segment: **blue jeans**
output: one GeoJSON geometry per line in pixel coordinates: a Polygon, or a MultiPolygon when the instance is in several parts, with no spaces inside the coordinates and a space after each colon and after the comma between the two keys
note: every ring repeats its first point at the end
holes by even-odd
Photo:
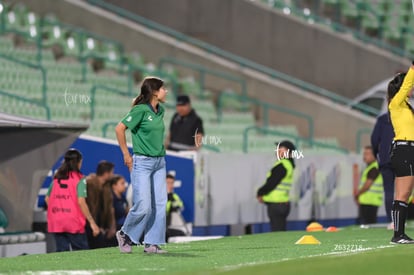
{"type": "Polygon", "coordinates": [[[70,251],[72,249],[73,251],[78,250],[82,250],[89,249],[87,238],[85,233],[81,234],[81,233],[77,234],[67,233],[54,233],[55,240],[56,244],[56,252],[70,251]]]}
{"type": "Polygon", "coordinates": [[[133,193],[132,199],[133,203],[132,207],[129,212],[121,229],[134,243],[138,243],[141,236],[144,232],[144,244],[150,244],[157,245],[165,243],[166,222],[166,207],[167,199],[166,176],[165,157],[151,157],[139,155],[133,155],[133,166],[131,174],[131,178],[133,193]]]}

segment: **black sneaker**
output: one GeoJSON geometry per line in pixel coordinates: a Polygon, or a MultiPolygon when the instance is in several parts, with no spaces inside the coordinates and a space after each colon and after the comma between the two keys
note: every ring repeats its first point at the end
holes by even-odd
{"type": "Polygon", "coordinates": [[[405,234],[403,234],[398,237],[394,237],[392,238],[390,243],[393,244],[414,244],[414,240],[409,237],[405,234]]]}

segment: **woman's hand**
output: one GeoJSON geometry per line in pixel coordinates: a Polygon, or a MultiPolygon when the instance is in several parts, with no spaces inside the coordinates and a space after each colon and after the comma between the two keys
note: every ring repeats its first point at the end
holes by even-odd
{"type": "Polygon", "coordinates": [[[99,235],[100,231],[100,229],[95,222],[91,222],[93,223],[90,223],[90,228],[91,226],[93,236],[95,237],[99,235]]]}
{"type": "Polygon", "coordinates": [[[124,163],[128,168],[131,173],[133,160],[130,154],[128,153],[129,154],[124,154],[124,163]]]}

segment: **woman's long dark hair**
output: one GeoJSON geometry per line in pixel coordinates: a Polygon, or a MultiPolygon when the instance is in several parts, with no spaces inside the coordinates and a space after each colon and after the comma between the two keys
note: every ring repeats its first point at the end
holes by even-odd
{"type": "MultiPolygon", "coordinates": [[[[388,85],[388,101],[389,103],[399,90],[403,82],[406,75],[406,73],[400,73],[396,75],[393,80],[390,81],[388,85]]],[[[414,109],[413,108],[409,102],[406,102],[407,105],[410,110],[414,113],[414,109]]]]}
{"type": "Polygon", "coordinates": [[[64,157],[64,161],[57,171],[54,177],[54,178],[59,180],[58,181],[60,184],[60,180],[69,178],[69,173],[71,172],[75,172],[80,173],[79,166],[79,164],[82,159],[82,155],[78,150],[71,148],[66,152],[64,157]]]}
{"type": "Polygon", "coordinates": [[[406,73],[399,73],[389,82],[387,91],[388,97],[388,102],[389,100],[389,103],[399,90],[404,80],[406,73]]]}
{"type": "Polygon", "coordinates": [[[154,77],[146,77],[143,81],[141,85],[141,90],[140,95],[135,98],[134,98],[132,106],[134,106],[140,104],[148,104],[150,103],[155,91],[158,91],[164,84],[164,83],[161,79],[154,77]]]}

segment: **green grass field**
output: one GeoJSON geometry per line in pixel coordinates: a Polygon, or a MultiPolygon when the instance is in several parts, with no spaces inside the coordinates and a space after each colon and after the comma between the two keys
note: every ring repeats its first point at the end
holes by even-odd
{"type": "MultiPolygon", "coordinates": [[[[30,255],[0,259],[0,273],[25,274],[157,274],[255,274],[316,274],[320,275],[329,274],[412,274],[414,270],[414,245],[389,245],[392,232],[382,228],[370,229],[361,229],[357,227],[350,227],[336,232],[314,232],[296,231],[250,235],[179,244],[169,244],[164,247],[170,252],[162,255],[144,255],[142,247],[133,247],[133,254],[120,254],[118,248],[111,248],[76,252],[54,253],[42,255],[30,255]],[[296,245],[295,242],[304,235],[312,235],[320,241],[320,245],[296,245]]],[[[414,230],[408,229],[407,234],[414,236],[414,230]]]]}

